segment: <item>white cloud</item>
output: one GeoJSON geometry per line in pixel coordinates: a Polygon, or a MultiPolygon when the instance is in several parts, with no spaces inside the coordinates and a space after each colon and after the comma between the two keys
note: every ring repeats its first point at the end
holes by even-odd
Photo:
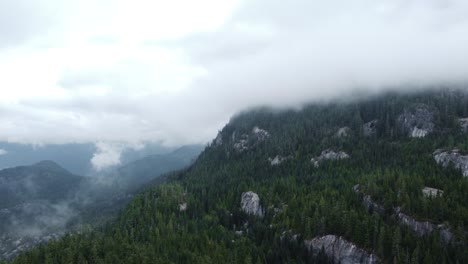
{"type": "MultiPolygon", "coordinates": [[[[468,77],[468,17],[468,2],[459,0],[444,1],[440,0],[353,0],[292,0],[287,2],[278,0],[224,1],[205,0],[197,1],[161,1],[139,0],[135,1],[47,0],[35,3],[34,9],[25,8],[25,0],[0,4],[0,39],[5,45],[0,46],[0,112],[0,140],[34,143],[95,142],[121,142],[127,144],[161,140],[170,145],[205,142],[211,139],[232,114],[248,107],[264,104],[276,106],[296,106],[304,102],[346,94],[356,88],[374,92],[391,86],[397,89],[445,84],[466,84],[468,77]],[[10,18],[6,10],[16,10],[16,16],[10,18]]],[[[103,143],[95,157],[95,168],[119,163],[121,149],[109,143],[103,143]]]]}
{"type": "Polygon", "coordinates": [[[120,159],[123,148],[120,144],[113,144],[101,142],[96,143],[97,150],[92,159],[91,158],[91,163],[93,167],[96,171],[100,171],[109,167],[115,166],[120,164],[120,159]]]}
{"type": "Polygon", "coordinates": [[[8,152],[4,149],[0,149],[0,156],[8,154],[8,152]]]}

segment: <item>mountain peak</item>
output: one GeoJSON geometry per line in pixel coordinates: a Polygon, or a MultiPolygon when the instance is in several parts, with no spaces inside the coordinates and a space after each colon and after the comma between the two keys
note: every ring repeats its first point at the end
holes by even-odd
{"type": "Polygon", "coordinates": [[[31,166],[45,169],[57,170],[66,171],[65,169],[55,162],[51,160],[43,160],[39,162],[31,166]]]}

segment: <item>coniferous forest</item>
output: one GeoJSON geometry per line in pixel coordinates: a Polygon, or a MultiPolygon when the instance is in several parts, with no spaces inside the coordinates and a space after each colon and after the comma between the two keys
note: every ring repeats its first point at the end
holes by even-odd
{"type": "Polygon", "coordinates": [[[463,176],[465,165],[468,172],[468,141],[468,132],[463,119],[468,117],[468,93],[460,90],[433,90],[407,94],[391,93],[350,101],[334,101],[310,104],[298,110],[254,109],[235,115],[190,167],[165,175],[164,180],[147,184],[115,218],[103,226],[91,227],[89,232],[75,233],[23,253],[9,262],[14,263],[314,263],[337,263],[336,258],[324,247],[313,250],[310,242],[315,238],[330,235],[339,236],[364,252],[375,255],[375,263],[468,263],[467,237],[468,225],[468,177],[463,176]],[[250,213],[241,206],[242,194],[249,191],[259,194],[259,213],[250,213]],[[460,158],[437,163],[436,154],[454,152],[460,158]],[[424,192],[432,188],[436,193],[424,192]]]}

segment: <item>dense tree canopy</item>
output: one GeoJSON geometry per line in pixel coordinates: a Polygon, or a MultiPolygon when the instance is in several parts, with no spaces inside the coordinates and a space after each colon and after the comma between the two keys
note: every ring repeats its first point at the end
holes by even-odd
{"type": "Polygon", "coordinates": [[[323,254],[313,256],[304,246],[304,241],[320,235],[330,234],[339,235],[378,256],[384,263],[468,263],[468,252],[466,248],[466,227],[468,223],[468,179],[463,177],[461,171],[451,166],[445,168],[435,162],[432,153],[438,148],[449,149],[458,148],[463,153],[468,153],[468,134],[461,131],[457,118],[468,117],[468,96],[462,91],[437,91],[405,95],[389,94],[360,101],[314,104],[297,111],[274,111],[270,109],[259,109],[239,114],[220,132],[219,141],[209,145],[190,168],[168,175],[166,183],[148,188],[137,195],[115,220],[91,232],[70,235],[22,254],[10,262],[15,263],[290,263],[329,262],[323,254]],[[398,118],[404,111],[418,105],[425,105],[434,115],[435,130],[424,138],[410,138],[398,125],[398,118]],[[409,227],[398,222],[393,213],[395,207],[418,220],[449,226],[455,237],[449,243],[444,243],[437,232],[418,237],[409,227]],[[253,190],[259,195],[265,214],[263,218],[245,214],[240,207],[241,193],[253,190]],[[317,167],[309,161],[327,149],[346,152],[351,158],[324,162],[317,167]],[[362,192],[371,196],[374,201],[385,208],[384,214],[367,210],[361,196],[352,190],[355,184],[360,184],[362,192]],[[238,151],[234,144],[245,135],[250,135],[254,126],[268,131],[269,136],[265,141],[246,136],[246,150],[238,151]],[[376,134],[369,137],[363,135],[363,124],[377,119],[376,134]],[[421,189],[426,186],[443,190],[444,194],[436,197],[425,197],[421,189]],[[269,159],[278,155],[288,158],[279,165],[271,166],[269,159]],[[350,128],[348,136],[336,136],[337,130],[346,126],[350,128]],[[180,210],[179,205],[185,203],[188,209],[180,210]]]}

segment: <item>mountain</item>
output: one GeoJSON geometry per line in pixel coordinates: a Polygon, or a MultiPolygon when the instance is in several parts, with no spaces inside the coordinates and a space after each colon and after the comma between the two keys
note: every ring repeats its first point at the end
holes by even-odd
{"type": "Polygon", "coordinates": [[[42,161],[30,166],[23,166],[1,170],[0,175],[0,258],[16,254],[18,249],[24,250],[38,243],[57,237],[64,231],[67,221],[76,215],[76,207],[71,203],[82,184],[87,181],[86,177],[75,175],[64,169],[52,161],[42,161]]]}
{"type": "MultiPolygon", "coordinates": [[[[42,160],[52,160],[63,166],[66,170],[79,175],[84,175],[97,174],[93,170],[91,160],[95,154],[100,150],[93,144],[86,143],[78,144],[57,144],[37,145],[0,142],[0,169],[9,168],[40,162],[42,160]]],[[[121,164],[126,164],[143,158],[150,155],[161,154],[166,154],[174,151],[174,148],[163,146],[157,143],[145,143],[141,148],[123,148],[120,159],[121,164]]],[[[118,165],[111,168],[116,169],[118,165]]]]}
{"type": "Polygon", "coordinates": [[[133,193],[147,183],[153,181],[164,173],[183,168],[191,163],[201,151],[201,146],[195,145],[183,147],[167,154],[152,155],[130,163],[117,170],[117,172],[99,178],[93,177],[85,177],[72,174],[53,161],[42,161],[30,166],[22,166],[0,170],[0,259],[4,258],[8,259],[18,253],[35,245],[60,237],[67,232],[76,231],[82,231],[88,224],[96,226],[106,222],[114,215],[133,197],[133,193]]]}
{"type": "Polygon", "coordinates": [[[103,227],[93,231],[70,235],[24,253],[10,263],[274,263],[468,263],[467,239],[468,211],[468,135],[465,127],[468,114],[468,94],[464,91],[446,89],[404,94],[390,93],[352,101],[341,100],[311,104],[299,110],[280,110],[264,108],[244,112],[234,116],[191,166],[181,171],[170,174],[164,184],[148,187],[136,195],[115,219],[103,227]]]}
{"type": "Polygon", "coordinates": [[[192,145],[188,146],[185,146],[166,154],[162,154],[150,155],[144,158],[131,162],[126,165],[121,167],[111,174],[110,178],[119,186],[124,186],[124,188],[132,189],[138,189],[141,185],[150,181],[165,173],[184,167],[191,163],[199,154],[203,149],[203,145],[192,145]]]}
{"type": "Polygon", "coordinates": [[[0,209],[16,206],[20,204],[29,202],[33,200],[46,200],[51,202],[55,202],[72,198],[73,194],[85,179],[84,177],[75,175],[67,171],[52,161],[42,161],[30,166],[23,166],[1,170],[0,173],[0,209]]]}

